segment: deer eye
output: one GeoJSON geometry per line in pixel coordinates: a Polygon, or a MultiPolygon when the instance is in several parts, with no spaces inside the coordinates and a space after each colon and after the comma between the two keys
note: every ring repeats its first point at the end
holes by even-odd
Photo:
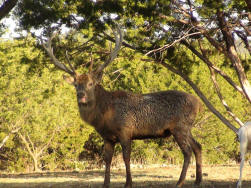
{"type": "Polygon", "coordinates": [[[88,82],[88,87],[92,87],[93,85],[93,83],[91,81],[89,84],[88,82]]]}

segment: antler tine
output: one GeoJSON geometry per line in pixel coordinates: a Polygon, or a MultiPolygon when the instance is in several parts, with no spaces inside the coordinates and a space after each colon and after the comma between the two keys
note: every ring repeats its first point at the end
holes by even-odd
{"type": "Polygon", "coordinates": [[[115,46],[113,50],[110,54],[109,58],[101,65],[99,66],[96,72],[98,73],[102,72],[104,68],[110,64],[116,57],[122,45],[123,37],[123,32],[119,26],[117,26],[116,29],[118,31],[113,30],[113,31],[115,38],[115,46]],[[119,34],[119,38],[118,36],[119,34]]]}
{"type": "Polygon", "coordinates": [[[69,55],[68,56],[68,51],[66,49],[66,55],[67,61],[71,69],[75,76],[76,74],[75,70],[73,66],[70,62],[69,55]]]}
{"type": "Polygon", "coordinates": [[[89,71],[91,74],[93,67],[93,60],[92,51],[91,53],[90,60],[89,71]]]}
{"type": "MultiPolygon", "coordinates": [[[[75,75],[76,74],[73,68],[72,70],[71,70],[67,68],[67,66],[61,63],[55,56],[53,52],[53,49],[51,45],[53,39],[56,35],[59,32],[54,32],[56,33],[52,33],[52,34],[48,39],[46,43],[47,44],[45,44],[43,39],[41,37],[39,38],[41,42],[43,47],[46,51],[48,55],[49,55],[51,59],[53,64],[61,70],[65,71],[66,72],[71,75],[75,75]]],[[[70,64],[71,68],[73,67],[70,64]]]]}

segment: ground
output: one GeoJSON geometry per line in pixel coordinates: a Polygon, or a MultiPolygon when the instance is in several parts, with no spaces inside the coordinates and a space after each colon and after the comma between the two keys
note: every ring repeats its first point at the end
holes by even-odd
{"type": "MultiPolygon", "coordinates": [[[[44,172],[38,173],[16,174],[10,174],[0,173],[0,188],[48,188],[101,188],[103,183],[103,178],[104,170],[87,170],[89,171],[69,172],[44,172]]],[[[132,167],[133,188],[174,188],[178,178],[182,167],[169,165],[165,167],[155,167],[133,168],[132,167]]],[[[203,182],[200,188],[236,188],[236,182],[239,177],[239,165],[229,165],[227,166],[203,166],[203,182]]],[[[112,169],[111,178],[111,188],[122,188],[125,181],[125,169],[112,169]]],[[[251,188],[251,167],[245,164],[243,171],[243,188],[251,188]]],[[[184,188],[191,188],[195,179],[195,166],[191,165],[189,168],[184,186],[184,188]]]]}

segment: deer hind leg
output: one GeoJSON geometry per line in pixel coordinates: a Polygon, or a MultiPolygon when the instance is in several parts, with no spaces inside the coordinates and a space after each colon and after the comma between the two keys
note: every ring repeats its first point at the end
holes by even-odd
{"type": "Polygon", "coordinates": [[[130,162],[131,146],[131,140],[121,140],[120,142],[122,147],[123,157],[126,169],[126,183],[124,187],[127,188],[132,188],[132,181],[130,167],[130,162]]]}
{"type": "Polygon", "coordinates": [[[115,144],[109,141],[105,140],[104,143],[104,156],[105,166],[106,164],[105,169],[105,175],[103,188],[109,188],[110,184],[110,169],[112,158],[114,152],[114,148],[115,144]]]}
{"type": "Polygon", "coordinates": [[[192,151],[192,150],[189,139],[190,139],[187,130],[180,130],[175,133],[177,134],[174,134],[174,137],[180,148],[183,154],[184,158],[183,167],[181,172],[180,177],[176,185],[176,187],[181,187],[183,184],[186,176],[187,170],[191,159],[192,151]]]}
{"type": "Polygon", "coordinates": [[[195,156],[196,162],[196,177],[195,184],[198,185],[201,183],[202,179],[202,157],[201,146],[192,136],[191,134],[191,139],[190,141],[193,152],[195,156]]]}

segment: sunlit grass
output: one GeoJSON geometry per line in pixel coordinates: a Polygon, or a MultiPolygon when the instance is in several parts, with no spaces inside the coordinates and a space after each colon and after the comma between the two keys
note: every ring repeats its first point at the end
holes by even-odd
{"type": "MultiPolygon", "coordinates": [[[[102,187],[104,170],[87,170],[89,171],[71,172],[44,172],[40,173],[18,174],[0,174],[0,187],[30,187],[89,187],[91,188],[102,187]]],[[[146,167],[138,169],[132,169],[133,187],[138,187],[168,188],[174,187],[179,177],[181,170],[181,166],[174,166],[170,165],[165,167],[146,167]]],[[[230,165],[228,166],[203,166],[203,182],[200,188],[234,188],[239,177],[239,165],[230,165]]],[[[125,182],[125,168],[111,170],[111,188],[122,188],[125,182]]],[[[243,172],[243,187],[246,188],[251,187],[251,167],[246,163],[243,172]]],[[[195,166],[191,165],[188,170],[185,183],[183,187],[187,188],[192,187],[195,179],[195,166]]]]}

